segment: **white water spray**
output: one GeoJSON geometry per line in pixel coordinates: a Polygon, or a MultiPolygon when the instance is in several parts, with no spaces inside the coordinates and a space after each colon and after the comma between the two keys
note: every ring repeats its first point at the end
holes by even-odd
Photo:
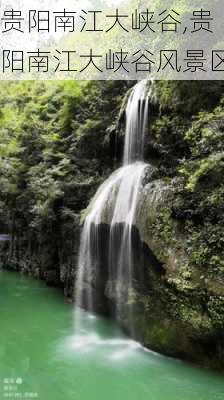
{"type": "MultiPolygon", "coordinates": [[[[108,280],[114,284],[113,295],[115,306],[115,312],[120,313],[123,302],[128,300],[128,296],[133,287],[133,228],[135,224],[136,211],[143,178],[148,166],[143,162],[144,138],[148,124],[148,81],[140,81],[132,90],[126,108],[126,127],[123,166],[112,174],[99,188],[88,208],[81,237],[78,271],[76,282],[76,302],[79,307],[92,311],[98,310],[100,292],[105,291],[105,284],[108,280]],[[126,299],[120,299],[121,286],[125,287],[126,299]]],[[[131,311],[128,322],[131,326],[131,311]]]]}

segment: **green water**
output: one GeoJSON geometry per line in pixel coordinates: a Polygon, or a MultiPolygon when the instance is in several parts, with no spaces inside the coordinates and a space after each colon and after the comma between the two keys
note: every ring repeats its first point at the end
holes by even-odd
{"type": "Polygon", "coordinates": [[[40,282],[8,272],[0,272],[0,399],[14,398],[25,399],[37,398],[41,400],[217,400],[224,400],[224,377],[219,376],[187,365],[179,361],[172,360],[145,350],[136,343],[130,340],[110,321],[82,313],[81,331],[75,334],[75,314],[73,306],[65,303],[61,294],[56,290],[47,287],[40,282]]]}

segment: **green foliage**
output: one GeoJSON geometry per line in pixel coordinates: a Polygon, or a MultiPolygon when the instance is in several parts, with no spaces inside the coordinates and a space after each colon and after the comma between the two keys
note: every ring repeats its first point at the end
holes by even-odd
{"type": "Polygon", "coordinates": [[[113,160],[110,134],[108,130],[110,123],[118,113],[123,93],[124,82],[86,82],[61,81],[57,82],[1,82],[2,88],[0,98],[1,109],[0,114],[0,183],[1,191],[0,196],[1,206],[0,215],[8,212],[14,217],[9,220],[9,225],[16,215],[15,223],[26,223],[32,228],[57,222],[64,209],[71,210],[71,214],[84,208],[103,176],[111,168],[113,160]]]}
{"type": "MultiPolygon", "coordinates": [[[[186,188],[191,191],[194,191],[199,183],[207,177],[208,178],[210,173],[211,178],[213,178],[212,174],[218,176],[223,174],[224,170],[224,153],[216,153],[205,159],[200,160],[196,162],[190,163],[179,170],[182,173],[187,177],[187,181],[186,188]]],[[[214,184],[216,179],[212,179],[214,184]]]]}
{"type": "Polygon", "coordinates": [[[223,94],[223,90],[224,86],[223,81],[157,81],[155,87],[155,96],[160,106],[160,110],[170,110],[181,115],[185,115],[187,117],[191,116],[202,110],[208,110],[214,108],[218,103],[223,94]]]}
{"type": "Polygon", "coordinates": [[[174,188],[174,203],[170,206],[171,210],[165,219],[162,213],[158,216],[156,230],[160,237],[164,236],[164,243],[173,247],[172,238],[169,234],[170,226],[176,226],[184,236],[187,243],[183,243],[188,260],[183,269],[193,271],[201,271],[201,275],[220,281],[224,278],[224,257],[223,228],[224,202],[224,113],[223,82],[188,82],[164,81],[155,83],[155,102],[153,119],[151,127],[151,136],[156,153],[156,161],[163,179],[171,177],[179,182],[174,188]]]}

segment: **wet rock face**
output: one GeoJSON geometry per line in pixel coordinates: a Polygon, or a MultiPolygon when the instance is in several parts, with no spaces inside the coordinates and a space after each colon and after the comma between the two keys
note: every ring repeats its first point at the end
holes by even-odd
{"type": "MultiPolygon", "coordinates": [[[[131,233],[132,249],[132,265],[133,271],[131,275],[133,282],[130,282],[130,274],[127,254],[127,264],[122,265],[122,271],[119,271],[119,250],[116,254],[112,254],[114,262],[111,266],[110,258],[111,254],[109,250],[111,237],[111,229],[109,225],[105,224],[101,224],[96,227],[91,228],[97,230],[97,235],[93,235],[91,244],[92,258],[92,263],[91,268],[87,268],[85,272],[85,276],[82,295],[84,300],[83,306],[88,308],[88,293],[92,290],[93,310],[109,316],[113,316],[119,320],[124,321],[123,325],[128,329],[131,322],[129,319],[129,311],[134,303],[136,294],[139,293],[145,293],[149,290],[148,283],[147,284],[149,267],[151,272],[157,276],[162,276],[165,272],[163,268],[146,244],[142,242],[137,229],[134,226],[131,233]]],[[[124,233],[125,225],[122,223],[116,225],[116,233],[114,232],[115,241],[113,248],[119,249],[121,245],[121,239],[124,233]]]]}
{"type": "Polygon", "coordinates": [[[87,263],[84,268],[84,278],[82,282],[80,282],[81,287],[77,287],[77,280],[75,289],[80,292],[80,297],[82,300],[82,307],[95,312],[106,315],[110,315],[109,300],[107,296],[105,296],[105,289],[109,275],[109,266],[108,262],[109,248],[109,238],[110,226],[102,223],[96,227],[93,223],[90,228],[91,232],[91,239],[88,257],[91,259],[91,269],[87,263]]]}
{"type": "Polygon", "coordinates": [[[4,240],[5,241],[0,241],[0,269],[4,267],[6,265],[7,261],[7,254],[8,246],[8,242],[4,240]]]}
{"type": "Polygon", "coordinates": [[[78,216],[69,224],[61,224],[60,229],[56,229],[47,227],[39,232],[34,231],[18,230],[11,238],[9,242],[0,242],[0,265],[5,268],[27,274],[36,278],[44,280],[48,285],[62,288],[66,297],[73,298],[74,292],[74,284],[78,253],[80,230],[79,221],[80,217],[78,216]]]}

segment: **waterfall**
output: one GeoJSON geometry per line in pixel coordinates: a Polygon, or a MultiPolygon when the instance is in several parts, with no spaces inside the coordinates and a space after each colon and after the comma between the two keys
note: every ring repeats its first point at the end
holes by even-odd
{"type": "Polygon", "coordinates": [[[124,165],[129,164],[137,160],[143,160],[144,138],[145,133],[147,128],[148,120],[148,107],[149,103],[148,88],[147,81],[143,80],[138,83],[134,88],[131,93],[129,97],[126,109],[126,128],[125,137],[124,156],[123,163],[124,165]]]}
{"type": "MultiPolygon", "coordinates": [[[[135,222],[135,217],[142,181],[148,167],[143,161],[144,138],[148,123],[148,81],[141,81],[134,86],[129,97],[126,109],[126,124],[123,166],[112,174],[100,187],[89,205],[82,232],[76,283],[76,303],[80,308],[84,308],[90,311],[95,311],[99,309],[100,297],[106,289],[106,283],[111,282],[113,294],[115,306],[115,315],[122,312],[122,304],[127,302],[132,291],[133,287],[133,229],[135,222]],[[121,298],[121,287],[125,288],[125,298],[121,298]]],[[[129,318],[131,326],[131,306],[129,318]]]]}

